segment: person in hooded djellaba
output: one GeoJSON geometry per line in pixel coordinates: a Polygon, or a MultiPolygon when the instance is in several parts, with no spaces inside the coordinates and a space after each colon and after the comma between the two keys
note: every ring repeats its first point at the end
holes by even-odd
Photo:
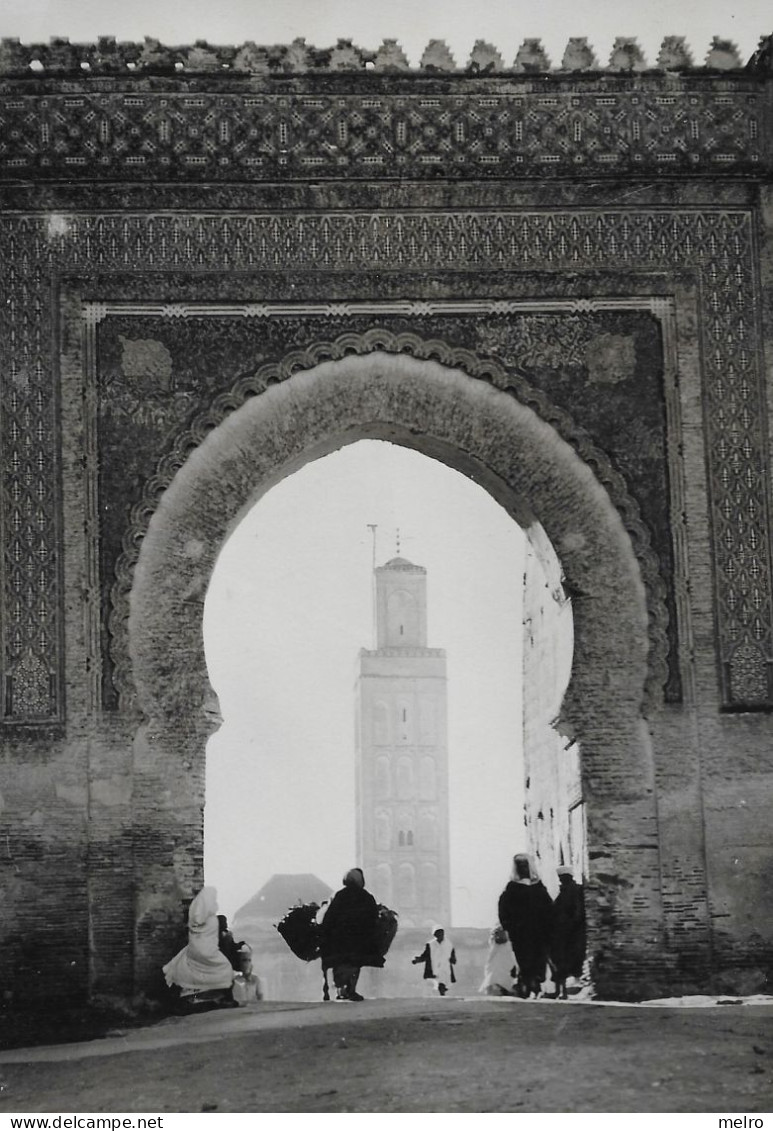
{"type": "Polygon", "coordinates": [[[557,868],[560,889],[553,903],[553,919],[550,949],[550,962],[556,986],[556,997],[567,1000],[567,977],[579,978],[582,974],[586,951],[586,919],[583,887],[574,880],[572,867],[562,865],[557,868]]]}
{"type": "Polygon", "coordinates": [[[204,1001],[225,1004],[233,1004],[231,990],[234,980],[235,971],[231,963],[219,947],[219,925],[217,913],[217,895],[215,887],[205,886],[193,899],[188,910],[188,943],[162,969],[167,984],[170,988],[177,987],[181,1000],[193,1003],[204,1001]]]}
{"type": "Polygon", "coordinates": [[[540,996],[546,975],[553,920],[553,902],[538,876],[533,862],[527,854],[518,854],[514,856],[512,877],[499,899],[498,911],[500,923],[509,936],[518,969],[517,993],[526,1000],[532,993],[535,998],[540,996]]]}
{"type": "Polygon", "coordinates": [[[436,923],[432,929],[432,934],[421,954],[412,959],[412,964],[424,963],[424,979],[433,982],[438,994],[442,997],[446,995],[451,985],[456,982],[454,967],[457,961],[455,950],[451,941],[446,936],[444,927],[436,923]]]}

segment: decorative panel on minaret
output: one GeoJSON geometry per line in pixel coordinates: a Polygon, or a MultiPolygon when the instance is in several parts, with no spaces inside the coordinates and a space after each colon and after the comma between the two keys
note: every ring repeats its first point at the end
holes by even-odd
{"type": "Polygon", "coordinates": [[[446,659],[444,650],[427,647],[427,570],[398,556],[375,570],[376,649],[360,651],[357,685],[357,800],[358,860],[377,899],[398,911],[403,926],[426,926],[438,921],[450,926],[450,903],[446,659]]]}

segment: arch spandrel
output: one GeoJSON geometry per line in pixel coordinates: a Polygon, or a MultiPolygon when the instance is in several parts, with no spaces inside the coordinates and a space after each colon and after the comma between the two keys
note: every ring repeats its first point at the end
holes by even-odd
{"type": "MultiPolygon", "coordinates": [[[[432,361],[377,351],[364,356],[350,355],[303,371],[233,413],[193,451],[161,499],[150,522],[135,572],[129,630],[134,676],[143,713],[156,720],[174,722],[190,703],[202,700],[208,685],[201,634],[201,605],[219,549],[243,513],[272,484],[305,463],[347,443],[366,437],[386,438],[434,456],[474,477],[511,513],[521,512],[526,498],[557,550],[576,599],[577,634],[586,636],[589,648],[603,645],[605,680],[615,680],[618,696],[641,707],[648,652],[645,589],[629,537],[607,493],[570,447],[528,408],[490,386],[432,361]],[[609,624],[624,626],[618,664],[609,624]]],[[[576,678],[584,680],[578,660],[576,678]]]]}
{"type": "MultiPolygon", "coordinates": [[[[313,371],[326,361],[384,352],[419,359],[433,360],[506,392],[507,396],[530,408],[576,451],[587,474],[604,486],[629,535],[644,580],[649,614],[649,667],[647,683],[648,706],[659,704],[667,674],[668,637],[665,589],[647,529],[621,475],[610,464],[608,459],[573,422],[565,411],[553,405],[519,375],[504,370],[490,359],[484,360],[469,351],[407,333],[396,335],[380,327],[362,335],[350,334],[287,354],[278,365],[267,365],[239,381],[233,389],[218,396],[181,436],[146,486],[144,497],[133,509],[113,587],[110,623],[113,676],[124,710],[136,706],[132,665],[128,653],[128,630],[129,601],[140,547],[162,495],[191,455],[227,418],[250,398],[262,395],[293,375],[313,371]]],[[[442,440],[429,429],[422,432],[420,449],[477,481],[488,474],[474,451],[474,443],[452,445],[453,452],[446,451],[442,440]]],[[[489,475],[489,482],[483,484],[526,531],[537,522],[530,501],[530,488],[522,497],[500,484],[497,475],[489,475]]],[[[244,504],[249,506],[278,479],[341,444],[333,443],[316,451],[307,451],[293,467],[289,462],[271,472],[244,504]]],[[[373,420],[372,430],[362,434],[414,446],[411,436],[401,438],[393,422],[373,420]]],[[[490,437],[497,433],[498,422],[489,422],[490,437]]],[[[198,582],[206,588],[207,580],[198,582]]]]}

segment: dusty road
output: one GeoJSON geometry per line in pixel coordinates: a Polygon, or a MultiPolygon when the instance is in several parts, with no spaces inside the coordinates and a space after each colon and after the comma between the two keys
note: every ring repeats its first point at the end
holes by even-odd
{"type": "Polygon", "coordinates": [[[0,1053],[0,1112],[377,1112],[679,1112],[766,1113],[773,1110],[773,1004],[700,1008],[605,1006],[576,1002],[437,999],[295,1005],[267,1004],[176,1019],[86,1044],[0,1053]]]}

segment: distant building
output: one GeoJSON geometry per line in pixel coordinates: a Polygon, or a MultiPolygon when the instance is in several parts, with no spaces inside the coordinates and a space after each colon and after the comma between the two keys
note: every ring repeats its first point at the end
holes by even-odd
{"type": "Polygon", "coordinates": [[[397,556],[375,571],[375,612],[376,648],[360,650],[356,692],[356,778],[357,854],[366,875],[366,882],[377,898],[399,912],[402,926],[424,926],[436,920],[448,926],[450,919],[446,651],[427,647],[427,606],[426,569],[397,556]]]}
{"type": "Polygon", "coordinates": [[[234,926],[274,924],[280,920],[292,906],[314,902],[320,904],[332,894],[330,887],[313,874],[274,874],[236,913],[233,918],[234,926]]]}
{"type": "Polygon", "coordinates": [[[523,739],[525,784],[524,817],[526,841],[535,858],[538,870],[552,895],[558,894],[557,866],[571,866],[577,882],[587,882],[588,869],[585,818],[580,765],[580,753],[571,733],[566,734],[560,716],[563,697],[570,678],[573,653],[573,615],[571,601],[564,587],[560,562],[542,529],[535,525],[530,531],[525,560],[523,600],[523,739]]]}

